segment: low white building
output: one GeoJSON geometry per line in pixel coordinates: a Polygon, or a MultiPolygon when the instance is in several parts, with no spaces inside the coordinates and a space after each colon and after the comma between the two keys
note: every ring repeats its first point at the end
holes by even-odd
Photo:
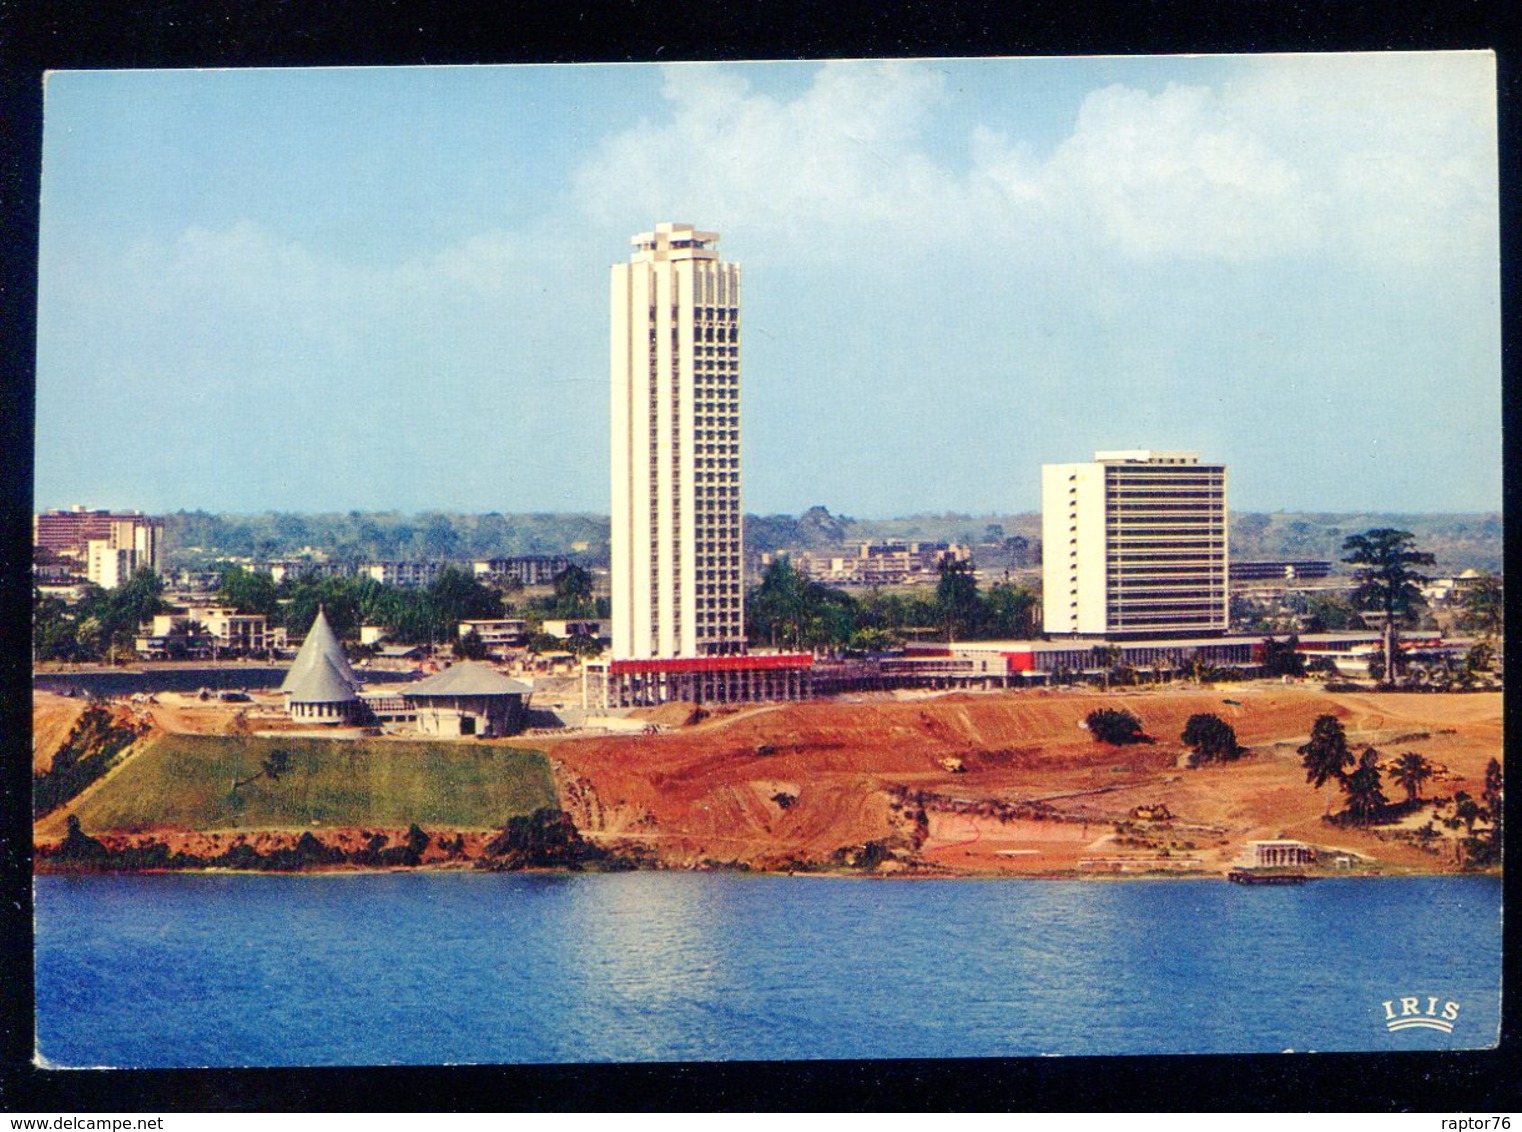
{"type": "Polygon", "coordinates": [[[156,615],[136,641],[139,654],[150,658],[166,655],[171,638],[179,636],[192,643],[191,647],[231,655],[256,655],[285,646],[285,631],[283,627],[270,628],[264,614],[241,614],[232,606],[188,604],[169,613],[156,615]]]}
{"type": "Polygon", "coordinates": [[[522,646],[527,641],[527,622],[521,619],[474,619],[460,621],[457,626],[458,637],[463,639],[474,631],[490,654],[501,655],[508,649],[522,646]]]}
{"type": "Polygon", "coordinates": [[[610,632],[607,622],[600,619],[545,619],[542,624],[542,632],[559,639],[568,639],[575,636],[584,636],[596,638],[607,637],[610,632]]]}
{"type": "Polygon", "coordinates": [[[1246,857],[1243,863],[1246,867],[1259,868],[1302,867],[1316,864],[1317,853],[1314,847],[1300,840],[1250,840],[1246,845],[1246,857]]]}

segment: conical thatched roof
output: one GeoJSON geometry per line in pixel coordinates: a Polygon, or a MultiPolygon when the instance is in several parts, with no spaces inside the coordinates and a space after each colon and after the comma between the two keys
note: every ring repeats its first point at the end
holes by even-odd
{"type": "Polygon", "coordinates": [[[314,664],[298,676],[289,691],[291,703],[313,704],[318,703],[348,703],[358,699],[354,686],[339,672],[327,656],[319,654],[314,664]]]}
{"type": "Polygon", "coordinates": [[[292,692],[308,674],[317,668],[323,659],[349,687],[351,693],[361,683],[350,667],[336,636],[319,605],[318,612],[301,648],[280,687],[280,692],[292,692]]]}
{"type": "Polygon", "coordinates": [[[404,697],[412,698],[504,695],[527,695],[532,691],[528,685],[501,675],[488,664],[467,661],[460,663],[408,686],[402,692],[404,697]]]}

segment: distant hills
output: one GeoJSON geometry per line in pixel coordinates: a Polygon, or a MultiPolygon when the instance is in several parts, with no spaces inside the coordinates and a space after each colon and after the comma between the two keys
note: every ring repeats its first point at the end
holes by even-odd
{"type": "MultiPolygon", "coordinates": [[[[609,517],[583,513],[469,514],[435,511],[411,515],[394,512],[216,514],[180,511],[165,516],[165,544],[171,564],[192,567],[231,557],[263,559],[298,556],[316,549],[336,558],[364,561],[403,559],[464,559],[514,555],[565,554],[590,567],[608,564],[609,517]]],[[[1501,513],[1452,514],[1237,512],[1231,516],[1231,553],[1234,560],[1305,558],[1339,561],[1344,538],[1381,526],[1413,532],[1418,547],[1437,556],[1437,574],[1472,568],[1500,572],[1503,560],[1503,526],[1501,513]]],[[[791,549],[825,550],[868,539],[959,542],[976,546],[1021,536],[1033,545],[1041,538],[1039,513],[970,515],[957,513],[915,515],[889,519],[856,519],[816,506],[798,515],[745,516],[745,545],[750,554],[791,549]]]]}

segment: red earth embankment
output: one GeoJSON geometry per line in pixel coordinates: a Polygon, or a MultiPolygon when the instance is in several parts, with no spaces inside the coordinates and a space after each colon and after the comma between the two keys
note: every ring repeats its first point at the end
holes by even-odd
{"type": "Polygon", "coordinates": [[[1501,756],[1501,696],[1330,694],[1302,686],[1261,685],[1098,693],[1040,690],[902,699],[875,697],[742,709],[659,735],[569,737],[544,744],[561,766],[561,800],[591,837],[644,844],[673,867],[718,862],[765,868],[807,867],[861,856],[862,847],[877,841],[910,867],[1001,873],[1099,872],[1148,860],[1161,869],[1223,871],[1249,839],[1286,836],[1353,851],[1390,866],[1440,870],[1452,857],[1322,822],[1329,795],[1309,789],[1296,752],[1319,714],[1341,719],[1356,753],[1371,744],[1387,759],[1414,748],[1448,769],[1447,776],[1430,784],[1427,794],[1477,793],[1487,759],[1501,756]],[[1213,712],[1229,722],[1251,753],[1237,763],[1188,771],[1177,766],[1183,724],[1196,712],[1213,712]],[[1093,741],[1081,723],[1095,707],[1121,707],[1138,714],[1155,743],[1117,748],[1093,741]],[[1116,831],[1136,807],[1166,804],[1172,820],[1116,831]]]}

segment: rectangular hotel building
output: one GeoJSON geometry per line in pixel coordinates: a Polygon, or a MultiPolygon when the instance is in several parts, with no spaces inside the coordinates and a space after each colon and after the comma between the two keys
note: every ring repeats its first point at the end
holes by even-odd
{"type": "Polygon", "coordinates": [[[1200,463],[1197,453],[1124,450],[1096,452],[1093,463],[1043,465],[1043,628],[1048,635],[1127,637],[1225,633],[1229,626],[1226,466],[1200,463]]]}

